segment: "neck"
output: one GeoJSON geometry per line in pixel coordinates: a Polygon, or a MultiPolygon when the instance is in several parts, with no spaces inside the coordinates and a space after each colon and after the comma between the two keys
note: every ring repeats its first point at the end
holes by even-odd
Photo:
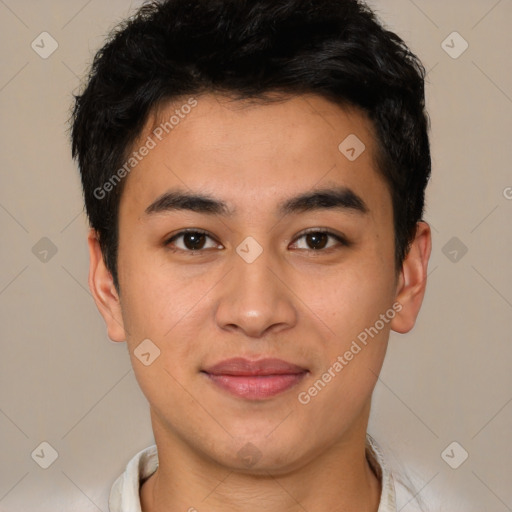
{"type": "Polygon", "coordinates": [[[142,512],[201,512],[206,509],[210,512],[259,512],[263,509],[269,512],[296,512],[329,510],[357,510],[361,512],[377,512],[380,500],[381,484],[369,465],[365,455],[367,416],[341,440],[334,446],[328,446],[323,452],[315,454],[313,459],[286,473],[276,473],[268,472],[253,474],[225,467],[192,449],[178,437],[168,433],[152,412],[152,422],[159,453],[159,468],[142,486],[140,491],[142,512]]]}

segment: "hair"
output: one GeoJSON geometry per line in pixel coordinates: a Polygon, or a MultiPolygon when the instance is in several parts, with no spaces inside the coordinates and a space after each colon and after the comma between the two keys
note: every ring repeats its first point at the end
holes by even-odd
{"type": "Polygon", "coordinates": [[[124,179],[100,200],[95,192],[107,182],[122,165],[149,118],[160,106],[186,96],[212,93],[223,94],[236,100],[251,99],[271,102],[277,93],[283,98],[305,94],[315,94],[343,107],[355,107],[372,122],[376,136],[376,166],[387,185],[392,199],[395,246],[395,264],[398,272],[414,238],[417,224],[423,215],[425,189],[430,176],[431,162],[428,136],[429,124],[424,92],[425,68],[399,36],[383,27],[374,13],[360,0],[167,0],[143,5],[132,17],[118,25],[95,56],[83,92],[76,96],[71,119],[72,154],[80,169],[86,210],[91,227],[96,230],[105,263],[119,292],[117,269],[118,235],[118,213],[124,179]]]}

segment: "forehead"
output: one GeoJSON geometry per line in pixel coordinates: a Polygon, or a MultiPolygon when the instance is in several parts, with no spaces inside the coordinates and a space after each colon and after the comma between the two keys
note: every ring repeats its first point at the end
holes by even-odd
{"type": "Polygon", "coordinates": [[[355,109],[343,108],[317,95],[294,96],[275,102],[252,102],[245,100],[234,101],[224,96],[209,94],[191,98],[185,98],[162,106],[151,115],[134,147],[135,151],[151,140],[152,147],[129,174],[121,200],[121,210],[127,202],[141,212],[166,190],[178,187],[221,197],[239,211],[245,207],[266,209],[286,196],[320,186],[328,182],[348,187],[362,196],[382,196],[370,198],[370,202],[383,202],[384,181],[376,169],[376,142],[372,124],[362,113],[355,109]],[[193,108],[182,107],[192,104],[193,108]]]}

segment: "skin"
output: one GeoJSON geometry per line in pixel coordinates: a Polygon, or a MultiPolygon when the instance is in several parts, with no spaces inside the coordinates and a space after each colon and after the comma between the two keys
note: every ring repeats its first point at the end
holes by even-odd
{"type": "MultiPolygon", "coordinates": [[[[316,95],[295,96],[277,103],[251,104],[211,94],[197,97],[198,106],[144,158],[127,177],[119,209],[119,295],[104,264],[94,230],[89,233],[90,265],[89,284],[112,341],[127,342],[136,378],[150,405],[152,424],[159,453],[159,469],[141,487],[141,501],[144,512],[189,510],[281,512],[337,510],[377,511],[382,487],[365,459],[365,439],[372,393],[385,356],[390,329],[403,334],[413,327],[424,296],[432,238],[428,224],[419,221],[415,238],[399,273],[395,271],[392,198],[375,165],[375,137],[372,124],[359,111],[343,109],[316,95]],[[307,368],[309,372],[299,385],[267,400],[245,400],[218,389],[199,370],[235,355],[253,359],[277,357],[307,368]],[[325,209],[281,216],[276,206],[287,198],[319,188],[345,185],[362,198],[369,209],[366,215],[352,210],[325,209]],[[237,211],[232,217],[177,210],[147,215],[144,210],[163,193],[175,187],[220,198],[237,211]],[[306,405],[299,402],[298,393],[309,389],[359,335],[398,301],[403,309],[306,405]],[[203,251],[188,252],[183,237],[175,241],[175,251],[164,242],[187,227],[209,232],[203,251]],[[309,228],[323,228],[345,236],[351,244],[347,247],[330,238],[325,249],[313,250],[302,232],[309,228]],[[339,143],[352,133],[365,143],[367,149],[352,163],[338,149],[339,143]],[[147,367],[136,358],[133,351],[147,337],[160,349],[160,356],[147,367]],[[254,238],[264,250],[254,262],[248,264],[235,250],[248,235],[254,238]],[[261,458],[249,468],[237,452],[250,442],[261,458]]],[[[139,139],[144,141],[160,118],[152,116],[139,139]]],[[[180,104],[165,105],[158,114],[167,119],[180,104]]]]}

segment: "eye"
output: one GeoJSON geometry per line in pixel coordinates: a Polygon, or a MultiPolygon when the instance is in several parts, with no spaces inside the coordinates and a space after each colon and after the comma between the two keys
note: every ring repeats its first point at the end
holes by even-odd
{"type": "Polygon", "coordinates": [[[299,249],[311,251],[327,251],[336,247],[336,245],[346,246],[350,245],[345,238],[337,234],[330,232],[330,231],[314,229],[315,230],[310,230],[304,233],[297,238],[293,245],[297,245],[297,240],[304,239],[305,243],[302,247],[298,247],[299,249]],[[304,245],[308,245],[305,248],[304,245]]]}
{"type": "Polygon", "coordinates": [[[220,244],[216,243],[206,232],[195,229],[193,230],[184,230],[174,235],[164,243],[167,246],[171,246],[172,249],[176,249],[187,252],[198,251],[205,249],[218,248],[220,244]],[[211,241],[209,247],[207,242],[208,238],[211,241]],[[181,239],[182,239],[179,243],[174,243],[181,239]]]}
{"type": "MultiPolygon", "coordinates": [[[[344,246],[350,246],[349,242],[342,236],[327,230],[320,230],[316,228],[301,234],[292,245],[301,250],[316,252],[321,251],[327,252],[339,245],[344,246]],[[297,241],[304,239],[305,244],[300,245],[297,241]]],[[[174,235],[165,242],[165,246],[169,246],[172,249],[187,252],[201,251],[205,249],[215,249],[223,246],[215,241],[207,232],[196,229],[184,230],[174,235]]]]}

